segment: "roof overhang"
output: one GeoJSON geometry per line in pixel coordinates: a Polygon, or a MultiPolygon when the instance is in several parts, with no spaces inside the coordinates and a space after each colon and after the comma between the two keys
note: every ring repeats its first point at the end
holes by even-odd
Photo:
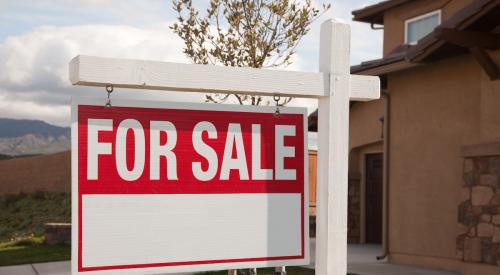
{"type": "Polygon", "coordinates": [[[353,19],[355,21],[370,23],[383,25],[383,16],[385,11],[389,9],[394,8],[401,5],[413,0],[386,0],[388,1],[383,1],[379,3],[372,5],[356,10],[352,11],[353,19]]]}
{"type": "MultiPolygon", "coordinates": [[[[474,48],[473,45],[464,46],[450,40],[450,33],[454,34],[458,33],[475,38],[470,39],[469,44],[478,44],[481,40],[476,38],[490,36],[486,34],[492,31],[500,25],[500,0],[475,0],[439,26],[431,33],[422,39],[415,45],[402,45],[381,59],[364,62],[359,65],[351,66],[351,73],[356,74],[381,75],[410,68],[434,61],[462,54],[469,52],[469,48],[474,48]]],[[[484,57],[484,52],[476,52],[476,56],[484,57]]]]}

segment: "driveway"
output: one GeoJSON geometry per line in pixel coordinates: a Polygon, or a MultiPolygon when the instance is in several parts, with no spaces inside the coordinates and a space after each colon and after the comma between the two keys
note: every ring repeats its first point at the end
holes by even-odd
{"type": "MultiPolygon", "coordinates": [[[[429,269],[403,265],[397,265],[389,263],[385,260],[377,261],[376,256],[382,255],[382,248],[378,245],[348,245],[348,272],[363,275],[377,275],[381,274],[386,275],[402,275],[400,274],[409,275],[460,275],[457,273],[449,272],[429,269]]],[[[311,265],[307,266],[314,269],[315,249],[315,239],[311,239],[311,265]]]]}
{"type": "MultiPolygon", "coordinates": [[[[384,261],[377,261],[376,256],[381,254],[381,247],[374,245],[348,245],[348,272],[364,275],[373,275],[377,274],[390,275],[399,275],[403,274],[408,275],[457,275],[457,273],[446,272],[409,266],[391,264],[384,261]]],[[[70,275],[70,263],[66,261],[64,262],[56,262],[14,266],[0,267],[0,275],[70,275]]],[[[315,250],[315,239],[311,239],[311,265],[307,268],[314,268],[315,250]]]]}

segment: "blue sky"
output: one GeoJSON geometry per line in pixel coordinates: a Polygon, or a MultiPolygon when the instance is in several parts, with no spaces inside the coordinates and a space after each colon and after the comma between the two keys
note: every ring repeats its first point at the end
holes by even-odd
{"type": "MultiPolygon", "coordinates": [[[[0,0],[0,117],[39,119],[58,125],[68,126],[70,116],[69,103],[72,95],[105,96],[104,88],[72,87],[68,81],[67,64],[72,57],[81,54],[123,58],[152,59],[162,61],[181,62],[190,63],[182,54],[182,42],[167,28],[176,19],[170,0],[43,0],[36,1],[25,0],[0,0]]],[[[383,31],[373,31],[368,24],[351,22],[351,11],[377,2],[379,0],[341,0],[333,2],[333,8],[313,24],[309,33],[300,43],[294,63],[286,70],[317,71],[318,59],[319,26],[323,20],[335,17],[352,23],[351,64],[357,64],[362,61],[381,57],[383,31]]],[[[182,94],[162,92],[140,92],[122,89],[113,95],[117,97],[139,99],[203,102],[203,94],[182,94]]],[[[308,107],[311,112],[316,106],[316,100],[294,99],[290,105],[308,107]]],[[[196,7],[203,11],[208,1],[195,0],[196,7]]],[[[317,4],[326,3],[318,0],[317,4]]]]}

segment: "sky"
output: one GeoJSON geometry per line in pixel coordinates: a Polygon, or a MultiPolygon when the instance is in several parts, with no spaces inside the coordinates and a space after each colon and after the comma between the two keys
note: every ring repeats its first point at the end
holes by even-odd
{"type": "MultiPolygon", "coordinates": [[[[68,78],[68,63],[74,57],[81,54],[105,57],[142,59],[171,62],[192,63],[182,54],[183,42],[168,27],[177,19],[170,0],[0,0],[0,117],[27,119],[38,119],[60,126],[69,126],[70,118],[70,101],[72,96],[90,96],[105,99],[106,95],[104,88],[72,86],[68,78]]],[[[371,30],[369,24],[352,22],[351,11],[380,1],[378,0],[335,0],[330,11],[313,23],[310,31],[300,42],[293,64],[285,69],[290,70],[316,72],[318,68],[319,48],[319,26],[325,19],[338,18],[351,23],[351,64],[358,64],[363,61],[380,58],[382,54],[382,30],[371,30]]],[[[141,91],[126,89],[116,89],[111,97],[132,99],[195,102],[204,102],[204,95],[196,93],[180,93],[160,91],[141,91]]],[[[296,98],[288,105],[307,107],[311,113],[317,105],[316,99],[300,99],[296,98]]],[[[200,10],[206,10],[208,0],[194,0],[195,7],[200,10]]],[[[320,5],[329,1],[316,0],[315,4],[320,5]]]]}

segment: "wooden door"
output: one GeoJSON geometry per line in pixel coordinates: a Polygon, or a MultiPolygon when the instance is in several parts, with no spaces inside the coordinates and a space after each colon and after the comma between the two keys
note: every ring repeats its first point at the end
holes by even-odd
{"type": "Polygon", "coordinates": [[[366,177],[365,184],[365,201],[366,199],[365,208],[365,239],[366,243],[373,243],[380,244],[382,241],[382,199],[383,195],[382,191],[383,181],[383,153],[377,153],[375,154],[370,154],[366,155],[366,160],[365,173],[366,177]]]}
{"type": "Polygon", "coordinates": [[[316,216],[316,196],[317,174],[317,152],[315,151],[310,150],[309,153],[309,212],[310,216],[316,216]]]}

